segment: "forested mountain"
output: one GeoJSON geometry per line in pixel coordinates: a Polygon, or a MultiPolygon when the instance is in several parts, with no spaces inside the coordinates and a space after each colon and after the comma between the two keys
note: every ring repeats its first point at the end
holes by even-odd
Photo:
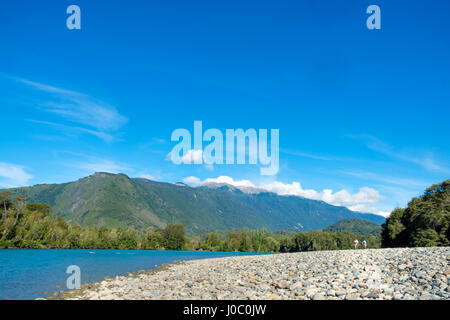
{"type": "Polygon", "coordinates": [[[22,194],[26,196],[28,203],[42,203],[51,205],[53,215],[60,216],[70,223],[78,223],[82,226],[133,227],[142,231],[149,227],[163,228],[168,224],[180,223],[184,225],[188,235],[203,234],[212,230],[223,230],[244,227],[253,229],[266,228],[269,232],[285,229],[295,229],[299,231],[320,230],[342,219],[365,219],[381,224],[385,219],[380,216],[354,212],[344,207],[333,206],[321,201],[317,201],[294,196],[282,196],[268,192],[246,192],[228,185],[195,187],[178,184],[158,182],[140,178],[130,178],[123,174],[97,173],[73,182],[61,184],[47,184],[28,187],[11,189],[13,195],[22,194]]]}

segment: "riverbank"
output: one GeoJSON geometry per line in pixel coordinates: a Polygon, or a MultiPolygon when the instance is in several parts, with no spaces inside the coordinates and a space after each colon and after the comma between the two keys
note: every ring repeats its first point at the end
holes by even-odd
{"type": "Polygon", "coordinates": [[[125,275],[130,272],[135,272],[152,268],[166,264],[174,264],[179,261],[183,261],[247,255],[256,255],[260,253],[192,251],[148,250],[87,249],[9,249],[0,251],[0,300],[33,299],[50,296],[54,290],[62,290],[65,286],[70,275],[66,273],[69,266],[78,266],[81,271],[81,277],[82,283],[94,283],[102,281],[106,277],[112,278],[118,275],[125,275]]]}
{"type": "Polygon", "coordinates": [[[192,299],[316,299],[386,299],[450,299],[449,287],[450,283],[450,247],[434,247],[432,248],[401,248],[305,252],[270,255],[243,256],[187,261],[172,265],[165,265],[160,268],[117,277],[96,283],[85,285],[79,290],[63,292],[59,298],[66,299],[192,299]]]}

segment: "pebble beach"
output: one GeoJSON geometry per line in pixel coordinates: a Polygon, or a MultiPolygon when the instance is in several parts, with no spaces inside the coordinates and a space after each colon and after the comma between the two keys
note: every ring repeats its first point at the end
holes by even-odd
{"type": "Polygon", "coordinates": [[[159,268],[104,280],[100,282],[84,285],[78,290],[66,291],[55,293],[54,298],[62,299],[91,300],[103,299],[108,300],[163,300],[198,299],[207,300],[224,299],[267,300],[282,299],[295,300],[361,300],[450,300],[450,268],[450,247],[434,247],[432,248],[399,248],[356,250],[323,251],[232,257],[187,261],[172,265],[165,265],[159,268]]]}

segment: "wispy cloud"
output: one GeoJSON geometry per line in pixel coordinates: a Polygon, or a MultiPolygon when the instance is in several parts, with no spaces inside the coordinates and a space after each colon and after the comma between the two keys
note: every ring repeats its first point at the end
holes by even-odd
{"type": "Polygon", "coordinates": [[[17,81],[34,87],[42,91],[44,91],[57,94],[66,95],[76,95],[77,93],[73,91],[68,90],[55,87],[40,83],[31,81],[21,78],[12,78],[17,81]]]}
{"type": "Polygon", "coordinates": [[[83,162],[72,164],[78,168],[87,171],[89,174],[97,172],[119,173],[123,173],[131,170],[128,167],[111,160],[95,158],[87,162],[83,162]]]}
{"type": "Polygon", "coordinates": [[[139,146],[142,148],[146,148],[151,147],[157,145],[159,146],[167,144],[167,140],[160,138],[153,137],[150,141],[139,146]]]}
{"type": "Polygon", "coordinates": [[[393,177],[384,175],[377,173],[362,171],[343,170],[338,172],[340,173],[358,178],[362,179],[375,181],[390,184],[402,186],[416,187],[420,187],[422,188],[426,186],[430,185],[430,182],[414,179],[408,178],[393,177]]]}
{"type": "Polygon", "coordinates": [[[444,173],[450,173],[450,170],[436,163],[433,156],[433,153],[429,152],[420,152],[408,153],[399,151],[375,137],[370,135],[363,134],[361,135],[347,135],[349,138],[363,141],[366,145],[367,148],[385,155],[395,159],[415,164],[429,171],[439,172],[444,173]]]}
{"type": "Polygon", "coordinates": [[[308,153],[298,151],[294,150],[286,149],[281,148],[280,151],[282,153],[291,155],[301,157],[307,158],[315,160],[332,161],[342,160],[340,158],[325,156],[308,153]]]}
{"type": "Polygon", "coordinates": [[[70,151],[62,150],[56,151],[52,151],[56,157],[60,158],[60,165],[74,169],[82,170],[81,171],[82,174],[91,174],[97,172],[120,173],[131,173],[134,171],[129,166],[118,161],[106,158],[91,155],[82,153],[78,153],[70,151]]]}
{"type": "Polygon", "coordinates": [[[5,163],[0,162],[0,187],[5,188],[19,187],[26,185],[28,181],[33,177],[23,169],[25,168],[15,164],[5,163]]]}
{"type": "Polygon", "coordinates": [[[114,140],[114,137],[110,134],[100,131],[93,130],[81,127],[75,126],[70,126],[52,122],[47,121],[31,120],[31,119],[27,121],[46,125],[58,128],[66,132],[82,133],[86,133],[92,135],[93,135],[107,142],[110,142],[114,140]]]}
{"type": "MultiPolygon", "coordinates": [[[[72,124],[59,124],[51,123],[53,126],[67,129],[71,127],[76,131],[90,134],[109,142],[113,140],[113,132],[119,129],[129,121],[112,106],[102,101],[79,92],[64,89],[37,82],[30,81],[25,79],[15,78],[17,82],[24,84],[30,87],[49,94],[47,99],[38,103],[39,107],[44,111],[56,115],[72,124]]],[[[50,122],[42,121],[43,124],[50,124],[50,122]]]]}
{"type": "Polygon", "coordinates": [[[158,154],[167,154],[166,145],[168,142],[167,140],[155,137],[153,137],[150,141],[139,145],[139,149],[144,150],[147,152],[158,154]]]}

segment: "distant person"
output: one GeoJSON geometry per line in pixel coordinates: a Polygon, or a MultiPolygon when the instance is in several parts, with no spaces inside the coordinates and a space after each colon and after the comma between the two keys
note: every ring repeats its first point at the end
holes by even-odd
{"type": "Polygon", "coordinates": [[[364,247],[365,250],[367,247],[367,243],[365,239],[364,241],[363,239],[362,244],[364,247]]]}
{"type": "Polygon", "coordinates": [[[356,238],[353,242],[355,250],[356,248],[357,250],[359,242],[356,238]]]}

